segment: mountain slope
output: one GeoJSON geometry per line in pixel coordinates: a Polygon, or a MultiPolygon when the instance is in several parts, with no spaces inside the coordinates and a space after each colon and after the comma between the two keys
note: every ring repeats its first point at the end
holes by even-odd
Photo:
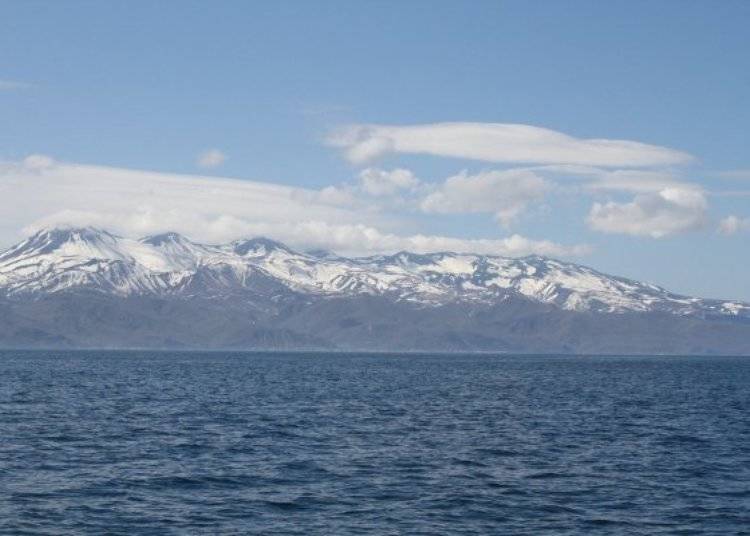
{"type": "Polygon", "coordinates": [[[0,312],[6,320],[0,329],[0,345],[126,346],[165,347],[299,348],[426,349],[518,351],[565,351],[750,353],[750,305],[738,302],[692,298],[676,295],[656,286],[602,274],[590,268],[541,257],[509,258],[445,252],[430,254],[401,253],[360,258],[345,258],[330,254],[300,253],[272,240],[257,238],[220,245],[202,245],[172,232],[134,240],[91,228],[42,230],[0,255],[0,312]]]}

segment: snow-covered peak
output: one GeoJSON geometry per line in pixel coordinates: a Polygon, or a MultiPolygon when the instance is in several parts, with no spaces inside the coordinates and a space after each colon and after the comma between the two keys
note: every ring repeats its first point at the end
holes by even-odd
{"type": "Polygon", "coordinates": [[[90,227],[80,228],[63,228],[41,229],[27,239],[0,255],[0,262],[13,258],[22,258],[28,256],[52,254],[56,252],[62,255],[70,256],[80,254],[90,256],[113,254],[112,245],[118,240],[115,236],[105,231],[90,227]]]}
{"type": "Polygon", "coordinates": [[[149,247],[170,260],[171,270],[184,270],[195,269],[198,265],[209,263],[218,259],[224,259],[227,255],[220,247],[203,245],[193,242],[184,236],[174,232],[168,232],[139,239],[140,243],[149,247]]]}
{"type": "Polygon", "coordinates": [[[296,254],[292,250],[283,244],[277,241],[263,237],[255,237],[257,238],[245,239],[236,241],[231,244],[233,252],[240,256],[247,257],[259,257],[266,256],[274,252],[279,251],[289,254],[296,254]]]}

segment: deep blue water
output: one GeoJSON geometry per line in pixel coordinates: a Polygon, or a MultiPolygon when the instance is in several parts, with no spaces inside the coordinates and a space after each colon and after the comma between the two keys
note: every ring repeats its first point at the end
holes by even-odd
{"type": "Polygon", "coordinates": [[[750,358],[431,356],[105,352],[0,352],[0,533],[9,534],[583,534],[750,534],[750,358]]]}

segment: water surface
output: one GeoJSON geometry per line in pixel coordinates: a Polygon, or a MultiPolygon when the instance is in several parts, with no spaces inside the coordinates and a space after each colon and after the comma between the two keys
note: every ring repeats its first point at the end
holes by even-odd
{"type": "Polygon", "coordinates": [[[459,356],[138,352],[6,352],[0,353],[0,534],[534,534],[748,534],[750,523],[750,359],[730,358],[459,356]]]}

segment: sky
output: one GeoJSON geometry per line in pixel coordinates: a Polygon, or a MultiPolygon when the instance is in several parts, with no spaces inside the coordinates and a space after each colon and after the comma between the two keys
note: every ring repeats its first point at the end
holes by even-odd
{"type": "Polygon", "coordinates": [[[220,242],[255,235],[269,236],[299,248],[325,248],[352,255],[401,250],[428,251],[448,250],[517,256],[539,254],[566,259],[690,295],[750,301],[750,12],[750,1],[549,1],[189,2],[49,2],[0,0],[0,249],[45,226],[92,225],[135,237],[172,230],[199,241],[220,242]]]}

